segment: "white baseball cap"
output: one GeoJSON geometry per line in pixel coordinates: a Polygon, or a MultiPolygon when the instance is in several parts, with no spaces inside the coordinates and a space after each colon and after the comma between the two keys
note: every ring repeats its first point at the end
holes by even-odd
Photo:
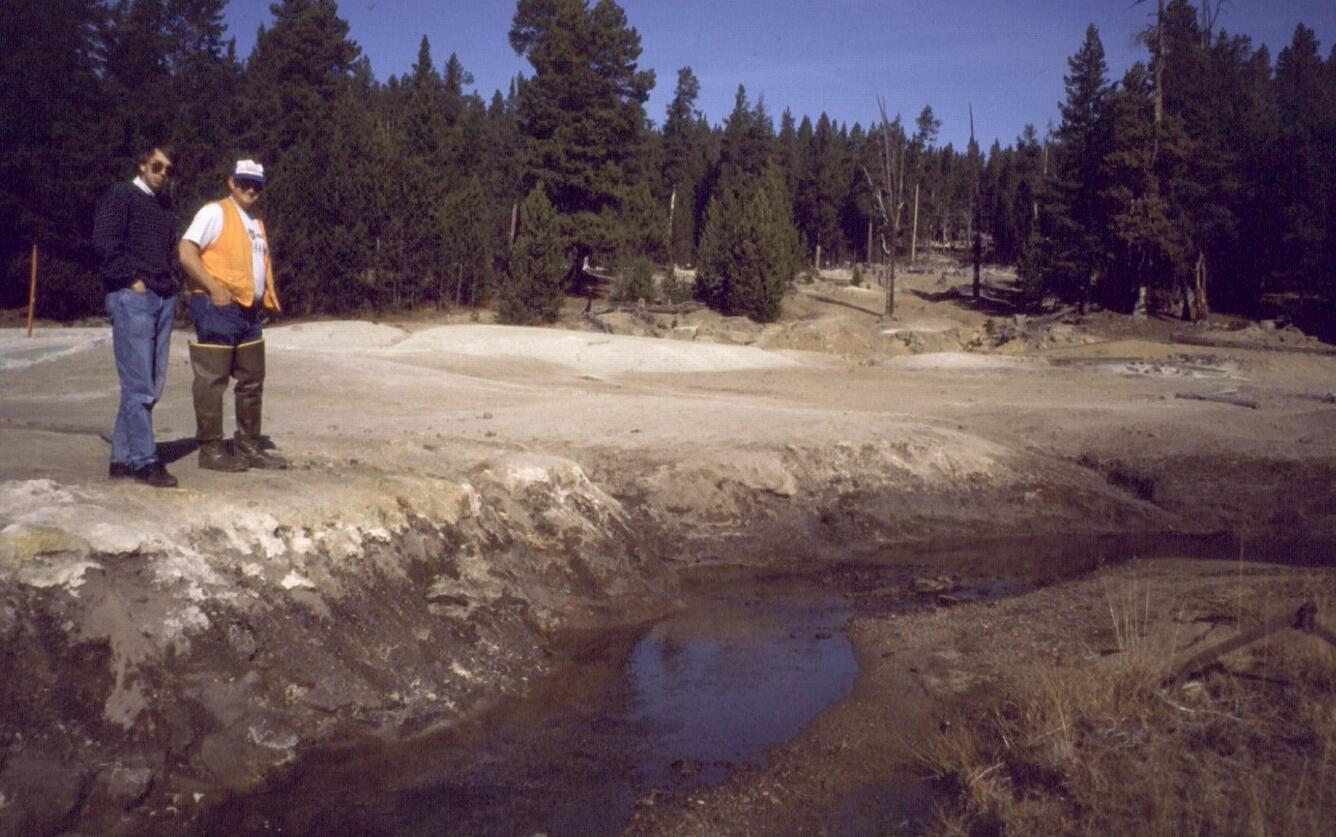
{"type": "Polygon", "coordinates": [[[248,159],[244,159],[237,162],[232,176],[234,180],[248,180],[263,185],[266,181],[263,166],[254,160],[248,159]]]}

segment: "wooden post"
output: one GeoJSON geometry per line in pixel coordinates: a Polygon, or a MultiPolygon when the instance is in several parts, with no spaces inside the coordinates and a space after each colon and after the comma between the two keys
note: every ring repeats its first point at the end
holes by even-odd
{"type": "Polygon", "coordinates": [[[30,288],[27,321],[27,336],[32,337],[33,324],[35,311],[35,303],[38,267],[38,248],[36,243],[34,242],[32,249],[30,279],[30,288]]]}
{"type": "Polygon", "coordinates": [[[915,190],[913,218],[911,240],[910,266],[914,265],[916,260],[916,245],[919,205],[919,184],[916,183],[915,190]]]}

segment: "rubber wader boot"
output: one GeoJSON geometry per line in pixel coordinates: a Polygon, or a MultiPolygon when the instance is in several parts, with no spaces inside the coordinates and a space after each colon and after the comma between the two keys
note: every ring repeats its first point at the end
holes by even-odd
{"type": "Polygon", "coordinates": [[[234,389],[237,427],[234,442],[235,449],[252,468],[271,469],[285,469],[288,465],[286,460],[263,449],[260,442],[261,436],[263,389],[265,374],[265,355],[264,340],[253,342],[236,347],[235,358],[232,373],[236,380],[234,389]]]}
{"type": "Polygon", "coordinates": [[[229,452],[223,438],[223,396],[232,370],[234,349],[230,346],[190,344],[189,348],[194,377],[192,388],[197,424],[197,440],[200,445],[198,463],[201,468],[227,472],[238,472],[247,470],[246,460],[229,452]]]}

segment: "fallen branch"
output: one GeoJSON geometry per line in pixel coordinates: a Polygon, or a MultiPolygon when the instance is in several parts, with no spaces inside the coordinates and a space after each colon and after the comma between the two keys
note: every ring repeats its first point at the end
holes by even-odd
{"type": "Polygon", "coordinates": [[[589,312],[593,316],[622,312],[629,313],[676,314],[687,314],[702,310],[705,306],[698,302],[691,302],[668,305],[641,305],[637,303],[627,302],[629,303],[617,303],[589,312]]]}
{"type": "Polygon", "coordinates": [[[874,311],[846,301],[841,300],[821,294],[798,290],[799,295],[812,299],[819,302],[841,306],[865,313],[878,318],[883,316],[882,312],[874,311]]]}
{"type": "Polygon", "coordinates": [[[1259,409],[1258,402],[1249,399],[1223,394],[1185,393],[1176,393],[1175,397],[1179,399],[1221,403],[1252,409],[1259,409]]]}
{"type": "Polygon", "coordinates": [[[1214,661],[1224,654],[1250,644],[1286,628],[1290,628],[1309,635],[1315,635],[1336,647],[1336,635],[1316,620],[1318,610],[1315,602],[1308,601],[1293,614],[1279,615],[1231,639],[1199,653],[1180,666],[1167,685],[1172,689],[1182,685],[1186,678],[1207,664],[1214,661]]]}

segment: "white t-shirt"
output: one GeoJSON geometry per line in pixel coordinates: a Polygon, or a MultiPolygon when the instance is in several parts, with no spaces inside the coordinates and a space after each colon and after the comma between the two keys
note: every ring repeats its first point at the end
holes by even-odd
{"type": "MultiPolygon", "coordinates": [[[[205,205],[199,210],[184,234],[183,239],[193,242],[202,249],[207,248],[221,236],[224,220],[223,208],[217,201],[205,205]]],[[[255,297],[257,301],[263,298],[267,276],[266,271],[267,240],[259,221],[240,208],[236,207],[252,245],[253,273],[255,284],[255,297]]]]}

